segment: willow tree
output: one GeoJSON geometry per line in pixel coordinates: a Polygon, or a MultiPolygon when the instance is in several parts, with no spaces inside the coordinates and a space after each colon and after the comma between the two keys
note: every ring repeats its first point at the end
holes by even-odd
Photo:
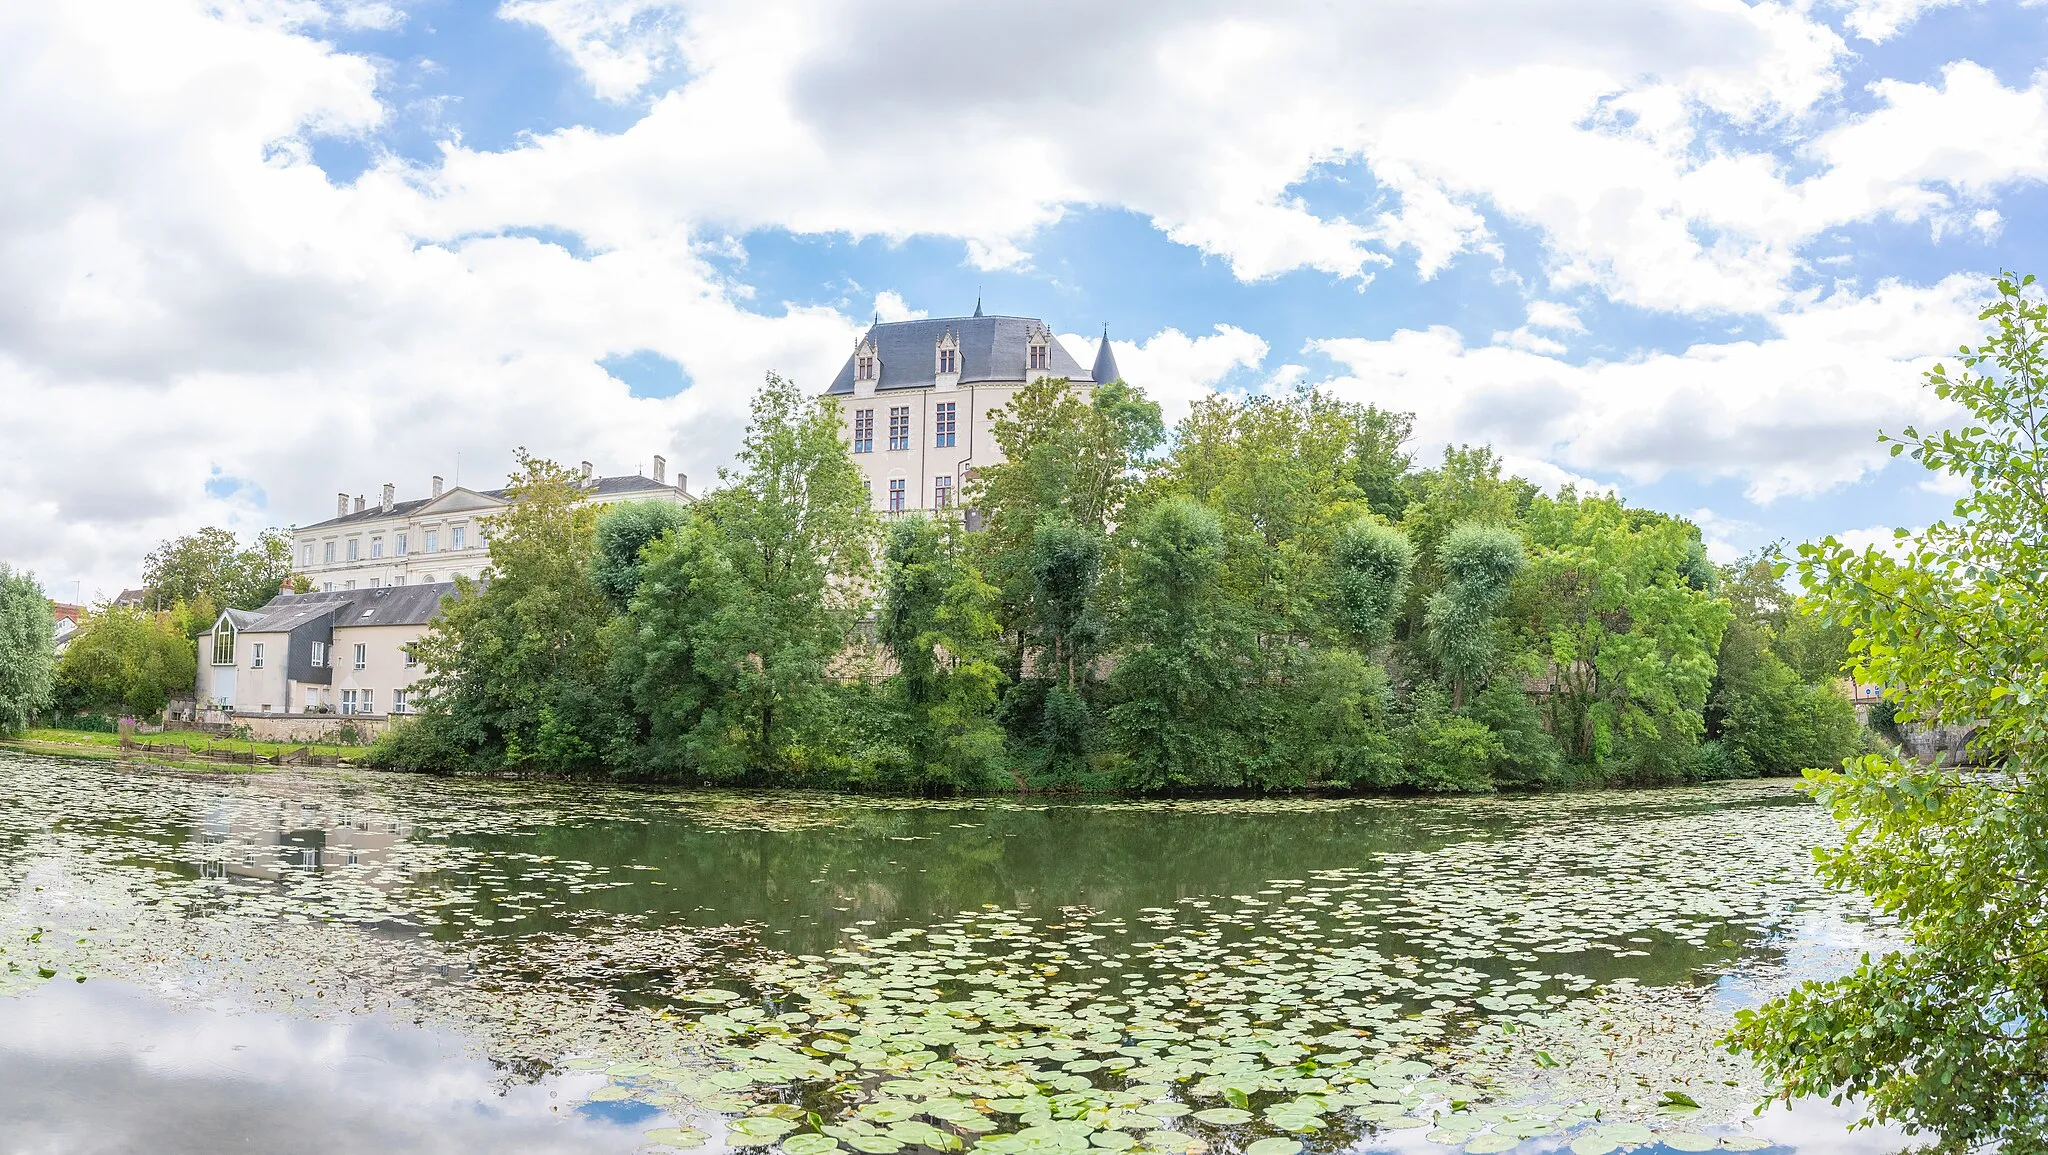
{"type": "Polygon", "coordinates": [[[1998,1148],[2010,1155],[2048,1152],[2048,885],[2048,559],[2048,312],[2032,279],[2005,275],[1981,318],[1997,326],[1981,345],[1963,348],[1958,372],[1937,364],[1926,376],[1933,393],[1968,414],[1956,429],[1886,438],[1901,453],[1966,487],[1951,516],[1916,534],[1898,530],[1897,551],[1852,551],[1832,538],[1801,550],[1800,574],[1819,611],[1851,630],[1851,665],[1859,681],[1884,685],[1901,719],[1974,726],[1973,768],[1875,753],[1807,774],[1809,787],[1843,827],[1842,844],[1816,852],[1822,877],[1837,887],[1862,889],[1903,931],[1907,947],[1865,959],[1840,979],[1803,984],[1755,1012],[1739,1014],[1732,1045],[1756,1058],[1782,1095],[1856,1095],[1869,1118],[1938,1137],[1943,1150],[1998,1148]]]}
{"type": "Polygon", "coordinates": [[[53,652],[55,620],[52,605],[31,574],[13,572],[4,563],[0,563],[0,735],[25,729],[35,716],[50,706],[53,687],[53,652]]]}
{"type": "Polygon", "coordinates": [[[1501,632],[1497,618],[1508,597],[1514,579],[1527,563],[1519,534],[1505,526],[1466,522],[1451,529],[1438,551],[1442,583],[1426,602],[1427,649],[1452,690],[1453,704],[1462,707],[1468,694],[1483,684],[1501,654],[1501,632]]]}

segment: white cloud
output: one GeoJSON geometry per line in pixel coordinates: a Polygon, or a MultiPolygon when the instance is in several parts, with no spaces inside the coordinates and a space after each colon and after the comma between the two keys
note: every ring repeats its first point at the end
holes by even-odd
{"type": "Polygon", "coordinates": [[[1982,279],[1957,275],[1927,289],[1889,283],[1865,297],[1845,292],[1774,318],[1776,335],[1762,340],[1697,344],[1678,354],[1652,353],[1627,361],[1576,365],[1544,352],[1504,345],[1469,347],[1448,327],[1400,331],[1384,341],[1341,337],[1311,344],[1348,370],[1330,386],[1347,396],[1417,413],[1419,444],[1490,441],[1508,454],[1552,463],[1558,468],[1649,483],[1673,473],[1700,480],[1739,479],[1754,502],[1817,494],[1872,473],[1887,457],[1873,436],[1878,428],[1941,421],[1951,414],[1919,381],[1935,350],[1949,349],[1974,334],[1982,279]]]}
{"type": "Polygon", "coordinates": [[[546,33],[570,58],[599,97],[616,102],[630,98],[679,58],[683,5],[670,0],[505,0],[498,10],[503,19],[532,24],[546,33]]]}
{"type": "MultiPolygon", "coordinates": [[[[1166,328],[1140,343],[1111,339],[1112,350],[1125,379],[1143,386],[1148,396],[1159,403],[1169,429],[1187,415],[1193,400],[1217,389],[1229,375],[1240,369],[1256,370],[1270,349],[1267,342],[1259,336],[1228,324],[1217,324],[1211,334],[1191,337],[1174,328],[1166,328]]],[[[1090,350],[1090,356],[1080,358],[1084,367],[1092,362],[1092,351],[1099,339],[1063,333],[1061,340],[1071,350],[1090,350]]]]}

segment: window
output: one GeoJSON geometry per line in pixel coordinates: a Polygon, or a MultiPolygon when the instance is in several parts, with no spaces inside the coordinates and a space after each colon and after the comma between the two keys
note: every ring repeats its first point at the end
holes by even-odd
{"type": "Polygon", "coordinates": [[[393,578],[391,582],[392,586],[402,586],[406,584],[406,580],[404,575],[400,575],[393,578]]]}
{"type": "Polygon", "coordinates": [[[408,535],[402,532],[395,535],[395,554],[398,556],[406,556],[408,552],[408,535]]]}
{"type": "Polygon", "coordinates": [[[373,701],[373,690],[365,689],[360,692],[359,707],[359,712],[363,714],[371,714],[375,713],[373,701]]]}
{"type": "Polygon", "coordinates": [[[958,351],[954,349],[940,349],[939,354],[939,365],[938,372],[942,375],[958,373],[958,351]]]}
{"type": "Polygon", "coordinates": [[[311,642],[310,665],[315,668],[322,668],[328,666],[328,643],[320,641],[311,642]]]}
{"type": "Polygon", "coordinates": [[[369,580],[369,588],[374,589],[379,588],[381,583],[381,578],[372,576],[369,580]]]}
{"type": "Polygon", "coordinates": [[[461,550],[465,548],[466,526],[456,526],[451,529],[451,550],[461,550]]]}
{"type": "Polygon", "coordinates": [[[906,450],[910,448],[910,428],[909,407],[891,407],[889,417],[889,450],[906,450]]]}
{"type": "Polygon", "coordinates": [[[344,581],[343,586],[344,590],[352,590],[356,588],[356,581],[352,579],[344,581]]]}
{"type": "Polygon", "coordinates": [[[405,714],[408,710],[408,692],[404,689],[394,689],[392,696],[391,713],[396,714],[405,714]]]}
{"type": "Polygon", "coordinates": [[[408,642],[401,647],[404,658],[404,665],[409,668],[418,665],[418,642],[408,642]]]}
{"type": "Polygon", "coordinates": [[[299,564],[302,569],[311,567],[313,559],[313,548],[311,542],[300,545],[299,554],[299,564]]]}
{"type": "Polygon", "coordinates": [[[329,541],[324,544],[323,560],[325,564],[332,564],[336,561],[335,552],[335,542],[329,541]]]}
{"type": "Polygon", "coordinates": [[[433,530],[425,531],[423,546],[424,552],[430,554],[438,551],[438,532],[433,530]]]}
{"type": "Polygon", "coordinates": [[[366,669],[367,647],[366,643],[356,643],[353,648],[353,668],[358,671],[366,669]]]}
{"type": "Polygon", "coordinates": [[[1029,368],[1033,370],[1044,370],[1048,368],[1048,353],[1046,345],[1034,343],[1029,346],[1029,368]]]}
{"type": "Polygon", "coordinates": [[[217,625],[214,635],[214,644],[213,665],[235,665],[235,646],[236,630],[224,622],[217,625]]]}
{"type": "Polygon", "coordinates": [[[357,711],[357,690],[348,689],[341,692],[341,698],[340,713],[347,715],[354,715],[357,711]]]}
{"type": "Polygon", "coordinates": [[[380,536],[371,539],[370,548],[370,555],[372,559],[382,558],[384,555],[384,539],[380,536]]]}
{"type": "Polygon", "coordinates": [[[855,410],[854,419],[854,429],[852,453],[872,453],[874,434],[875,414],[873,409],[855,410]]]}
{"type": "Polygon", "coordinates": [[[934,487],[934,508],[943,509],[952,506],[953,490],[952,477],[948,475],[940,475],[935,478],[934,487]]]}
{"type": "Polygon", "coordinates": [[[889,489],[888,508],[890,512],[902,512],[905,506],[906,482],[901,478],[894,478],[889,481],[889,489]]]}
{"type": "Polygon", "coordinates": [[[360,556],[360,539],[352,538],[346,542],[346,556],[347,560],[352,562],[358,560],[360,556]]]}
{"type": "Polygon", "coordinates": [[[934,447],[953,447],[956,443],[957,402],[943,402],[936,405],[934,425],[935,433],[934,447]]]}
{"type": "Polygon", "coordinates": [[[435,575],[431,573],[428,573],[424,575],[423,579],[425,583],[431,584],[435,582],[435,575]]]}
{"type": "Polygon", "coordinates": [[[857,377],[861,380],[872,380],[874,376],[874,357],[870,355],[864,355],[857,358],[857,377]]]}
{"type": "Polygon", "coordinates": [[[252,644],[252,658],[251,669],[261,669],[264,664],[264,658],[265,644],[260,642],[252,644]]]}
{"type": "Polygon", "coordinates": [[[322,589],[323,592],[332,592],[334,589],[334,583],[331,581],[323,582],[322,589]]]}

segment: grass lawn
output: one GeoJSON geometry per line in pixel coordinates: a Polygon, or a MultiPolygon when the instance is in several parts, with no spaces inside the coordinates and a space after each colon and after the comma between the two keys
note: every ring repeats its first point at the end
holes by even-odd
{"type": "MultiPolygon", "coordinates": [[[[304,744],[219,738],[205,733],[173,730],[160,733],[136,734],[137,741],[154,745],[179,745],[195,751],[250,753],[265,757],[299,749],[304,744]]],[[[36,745],[96,748],[118,751],[119,737],[113,734],[52,729],[30,729],[21,736],[25,741],[36,745]]],[[[362,753],[366,747],[315,743],[311,748],[313,753],[324,756],[354,757],[362,753]]]]}

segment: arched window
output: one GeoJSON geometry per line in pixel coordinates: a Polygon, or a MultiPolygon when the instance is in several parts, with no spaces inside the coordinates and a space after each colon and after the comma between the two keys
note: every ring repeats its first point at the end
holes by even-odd
{"type": "Polygon", "coordinates": [[[234,627],[224,618],[217,623],[213,638],[213,665],[230,666],[235,665],[235,651],[236,633],[234,627]]]}

